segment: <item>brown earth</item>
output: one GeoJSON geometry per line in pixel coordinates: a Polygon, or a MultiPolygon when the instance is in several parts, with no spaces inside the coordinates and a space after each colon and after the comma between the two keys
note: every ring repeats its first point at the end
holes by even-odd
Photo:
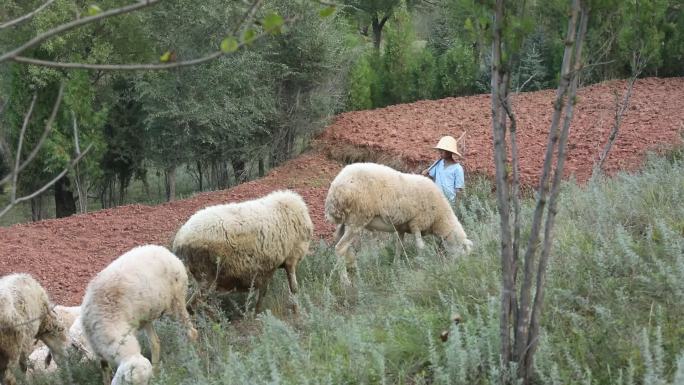
{"type": "MultiPolygon", "coordinates": [[[[493,174],[489,94],[467,97],[418,102],[368,111],[349,112],[339,115],[316,141],[313,150],[274,169],[266,177],[227,190],[197,194],[191,198],[155,206],[129,205],[70,217],[0,228],[0,275],[16,272],[30,272],[46,287],[56,302],[71,305],[79,303],[87,282],[113,259],[134,246],[150,243],[169,245],[176,230],[192,213],[205,206],[260,197],[276,189],[291,188],[301,194],[308,204],[318,237],[328,239],[334,227],[323,219],[323,204],[329,183],[343,165],[333,159],[357,160],[371,159],[414,171],[429,164],[435,154],[431,148],[442,135],[458,135],[467,130],[463,163],[468,174],[493,174]]],[[[684,127],[684,78],[659,79],[649,78],[637,82],[629,109],[624,118],[619,136],[607,163],[608,172],[637,169],[647,151],[661,151],[679,144],[684,127]]],[[[622,92],[626,83],[618,81],[581,88],[571,129],[566,174],[584,182],[591,173],[591,168],[606,140],[614,115],[614,91],[622,92]]],[[[554,95],[553,90],[521,94],[513,99],[518,122],[521,174],[524,183],[533,185],[542,161],[554,95]]]]}
{"type": "MultiPolygon", "coordinates": [[[[394,157],[393,161],[405,164],[409,170],[416,171],[428,166],[436,158],[432,147],[442,135],[460,136],[466,130],[464,157],[461,161],[467,173],[477,172],[493,177],[494,171],[491,131],[491,100],[489,94],[469,97],[449,98],[433,101],[422,101],[375,110],[343,113],[320,136],[327,154],[335,158],[342,158],[350,152],[336,150],[341,146],[353,147],[358,153],[365,149],[366,154],[385,154],[394,157]]],[[[681,98],[684,94],[684,78],[657,79],[647,78],[636,82],[628,111],[624,115],[619,135],[606,164],[606,171],[610,173],[620,170],[633,170],[638,167],[647,151],[659,151],[681,141],[680,132],[684,134],[684,103],[681,98]]],[[[569,150],[565,168],[565,177],[572,175],[579,181],[586,181],[591,174],[592,168],[607,139],[615,113],[614,90],[621,95],[626,86],[624,81],[612,81],[579,89],[568,145],[569,150]]],[[[521,179],[524,184],[534,184],[542,164],[547,141],[555,90],[522,93],[512,99],[517,122],[521,179]]]]}

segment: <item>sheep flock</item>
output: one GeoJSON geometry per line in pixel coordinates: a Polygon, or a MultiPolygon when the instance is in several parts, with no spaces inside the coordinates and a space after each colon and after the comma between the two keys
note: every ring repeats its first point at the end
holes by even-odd
{"type": "MultiPolygon", "coordinates": [[[[256,312],[260,312],[270,280],[280,267],[285,270],[295,315],[297,311],[297,266],[308,253],[315,230],[306,203],[296,192],[287,190],[273,192],[256,200],[206,207],[193,214],[178,230],[168,248],[157,245],[143,245],[133,248],[114,260],[89,282],[80,306],[66,307],[51,303],[45,289],[28,274],[11,274],[0,278],[0,385],[15,385],[14,373],[20,370],[25,372],[52,371],[71,355],[101,363],[103,384],[147,385],[158,368],[163,343],[155,331],[154,322],[164,316],[170,316],[182,325],[190,342],[197,341],[198,334],[190,315],[198,299],[206,296],[253,289],[257,291],[256,312]],[[144,355],[137,337],[138,330],[146,333],[151,352],[150,357],[144,355]]],[[[335,250],[339,260],[346,264],[339,277],[346,286],[352,283],[348,273],[356,271],[356,259],[352,249],[362,229],[397,233],[396,254],[400,253],[404,233],[411,233],[419,250],[424,247],[423,235],[435,235],[453,255],[470,252],[472,244],[441,190],[429,179],[419,175],[403,173],[386,166],[370,163],[358,163],[346,166],[331,183],[325,202],[325,219],[337,225],[335,250]]]]}

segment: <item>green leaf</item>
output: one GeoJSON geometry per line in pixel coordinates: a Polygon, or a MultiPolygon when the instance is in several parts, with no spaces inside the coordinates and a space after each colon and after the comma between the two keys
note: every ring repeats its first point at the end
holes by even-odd
{"type": "Polygon", "coordinates": [[[335,6],[329,6],[319,11],[319,15],[324,18],[331,16],[335,12],[336,8],[335,6]]]}
{"type": "Polygon", "coordinates": [[[89,6],[87,12],[89,16],[94,16],[100,13],[102,13],[102,9],[97,5],[93,4],[89,6]]]}
{"type": "Polygon", "coordinates": [[[253,42],[257,35],[257,32],[252,28],[248,28],[244,33],[242,39],[246,44],[249,44],[253,42]]]}
{"type": "Polygon", "coordinates": [[[163,62],[168,62],[171,56],[171,52],[170,51],[166,51],[160,58],[160,61],[163,62]]]}
{"type": "Polygon", "coordinates": [[[472,32],[474,31],[474,27],[471,19],[469,18],[468,18],[465,20],[464,27],[467,31],[472,32]]]}
{"type": "Polygon", "coordinates": [[[239,47],[238,41],[233,37],[232,36],[226,38],[221,41],[220,46],[221,51],[225,53],[228,53],[236,51],[239,47]]]}
{"type": "Polygon", "coordinates": [[[265,16],[262,22],[265,31],[272,34],[279,34],[284,23],[284,19],[278,14],[272,12],[265,16]]]}

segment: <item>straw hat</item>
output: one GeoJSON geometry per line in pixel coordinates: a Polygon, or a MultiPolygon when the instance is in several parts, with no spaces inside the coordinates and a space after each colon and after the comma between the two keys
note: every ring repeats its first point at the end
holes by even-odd
{"type": "MultiPolygon", "coordinates": [[[[457,140],[451,136],[445,136],[440,139],[438,143],[434,148],[444,150],[449,152],[454,153],[461,157],[462,157],[461,153],[458,150],[458,140],[457,140]]],[[[462,134],[461,138],[464,136],[462,134]]]]}

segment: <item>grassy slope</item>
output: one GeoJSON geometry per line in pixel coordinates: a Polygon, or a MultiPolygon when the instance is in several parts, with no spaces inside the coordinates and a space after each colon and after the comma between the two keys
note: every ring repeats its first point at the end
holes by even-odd
{"type": "MultiPolygon", "coordinates": [[[[472,255],[452,261],[434,249],[420,257],[407,243],[407,258],[394,262],[391,243],[369,237],[359,255],[360,271],[357,293],[345,293],[340,287],[334,253],[324,244],[303,261],[299,272],[302,314],[296,319],[288,313],[285,275],[278,271],[265,305],[273,314],[235,316],[235,311],[220,323],[197,319],[203,339],[195,348],[188,344],[173,322],[160,322],[158,326],[162,340],[163,365],[153,384],[352,384],[359,383],[412,384],[496,384],[502,369],[498,363],[499,301],[498,221],[490,185],[485,181],[471,181],[465,200],[459,210],[464,225],[476,245],[472,255]],[[451,328],[450,340],[444,344],[439,338],[440,331],[449,328],[449,315],[458,311],[465,321],[451,328]]],[[[555,248],[549,271],[543,334],[536,360],[540,383],[645,384],[684,383],[684,194],[684,165],[678,152],[669,159],[652,159],[641,173],[592,181],[582,189],[570,183],[565,185],[556,230],[555,248]]],[[[101,384],[97,364],[73,364],[56,377],[36,378],[31,384],[101,384]]],[[[525,218],[530,216],[531,202],[527,202],[525,218]]]]}

